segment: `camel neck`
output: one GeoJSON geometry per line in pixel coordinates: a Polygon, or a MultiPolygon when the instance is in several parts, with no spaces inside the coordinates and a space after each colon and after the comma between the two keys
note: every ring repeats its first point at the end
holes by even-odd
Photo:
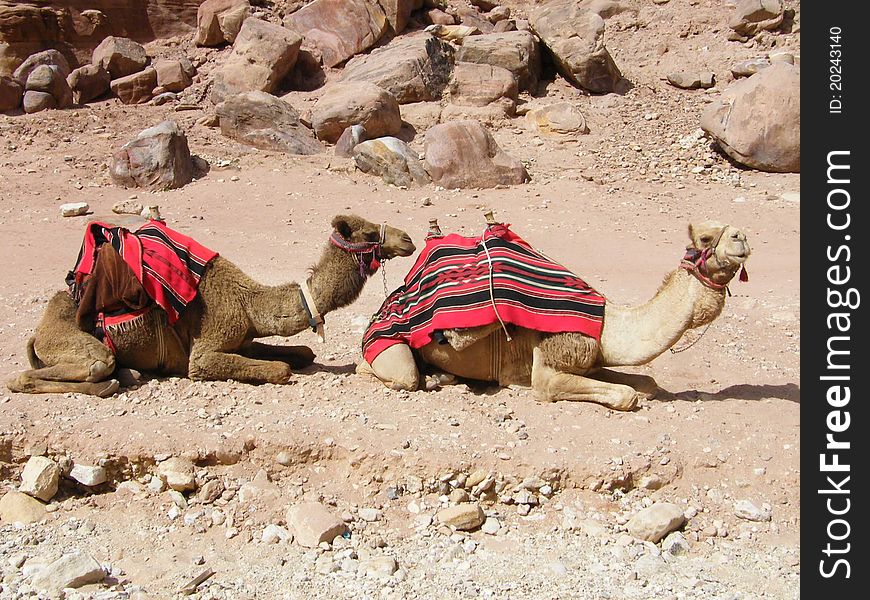
{"type": "Polygon", "coordinates": [[[670,273],[662,286],[652,299],[638,307],[624,307],[607,304],[601,338],[601,352],[604,366],[624,366],[645,364],[673,346],[688,329],[699,327],[711,322],[722,312],[725,300],[725,290],[715,290],[706,286],[685,270],[680,268],[670,273]]]}
{"type": "Polygon", "coordinates": [[[359,259],[356,255],[329,244],[324,249],[320,260],[314,268],[307,282],[317,308],[321,315],[348,305],[355,301],[364,287],[367,277],[361,274],[359,259]]]}

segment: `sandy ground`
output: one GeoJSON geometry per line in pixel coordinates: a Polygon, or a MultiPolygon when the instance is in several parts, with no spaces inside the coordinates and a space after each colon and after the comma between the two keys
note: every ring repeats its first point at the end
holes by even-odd
{"type": "MultiPolygon", "coordinates": [[[[717,91],[676,91],[659,78],[701,46],[720,48],[700,55],[723,79],[731,62],[764,52],[724,41],[725,31],[710,32],[704,24],[721,21],[727,10],[694,1],[698,16],[684,16],[680,26],[694,30],[630,44],[631,28],[614,32],[611,52],[635,86],[622,96],[579,97],[593,133],[567,141],[537,137],[520,117],[493,130],[499,145],[527,163],[532,182],[507,189],[451,191],[428,186],[403,191],[355,170],[351,161],[330,156],[294,157],[245,148],[194,122],[208,110],[174,112],[171,106],[124,107],[112,99],[69,111],[0,118],[0,380],[27,366],[24,347],[50,297],[74,263],[86,220],[110,215],[113,203],[130,198],[159,206],[168,224],[219,252],[264,284],[300,280],[317,260],[335,214],[353,213],[402,228],[421,246],[429,218],[437,217],[444,232],[480,233],[488,207],[537,248],[562,262],[617,304],[636,304],[649,298],[682,257],[688,223],[712,219],[743,228],[752,247],[748,283],[734,283],[723,314],[693,347],[632,371],[654,376],[663,392],[631,413],[615,413],[591,404],[538,404],[529,390],[461,385],[430,392],[398,393],[354,373],[365,323],[389,291],[399,284],[413,259],[395,259],[370,281],[357,303],[328,315],[326,344],[307,331],[292,341],[311,345],[319,358],[284,387],[152,378],[107,400],[71,394],[32,396],[0,392],[0,491],[14,488],[26,457],[38,452],[108,466],[113,481],[95,494],[68,486],[53,502],[46,522],[22,529],[0,524],[5,598],[21,597],[19,573],[8,560],[22,553],[37,563],[78,547],[112,568],[116,587],[96,587],[84,597],[170,597],[185,581],[208,566],[217,572],[194,598],[412,597],[579,598],[798,598],[800,406],[799,195],[799,175],[759,173],[735,167],[696,135],[698,114],[717,91]],[[399,574],[383,580],[346,572],[316,573],[317,552],[259,541],[264,525],[283,522],[286,507],[302,498],[322,500],[353,518],[349,549],[361,558],[371,549],[397,558],[399,574]],[[164,118],[175,118],[187,133],[191,151],[212,163],[208,175],[176,191],[154,194],[112,186],[105,167],[113,148],[164,118]],[[419,514],[435,514],[443,482],[481,468],[514,483],[535,474],[554,481],[555,495],[523,517],[512,504],[484,503],[484,510],[503,524],[499,534],[454,534],[436,526],[420,527],[419,514]],[[231,523],[201,526],[211,509],[195,502],[174,521],[168,514],[172,500],[145,487],[156,462],[172,454],[194,458],[204,479],[219,478],[238,490],[259,476],[261,491],[233,496],[222,507],[231,523]],[[657,550],[624,539],[624,522],[644,505],[660,499],[683,505],[694,514],[684,529],[691,551],[648,570],[638,562],[657,550]],[[734,503],[743,499],[772,507],[771,522],[749,522],[734,515],[734,503]],[[87,201],[93,212],[86,217],[62,218],[60,203],[87,201]],[[380,508],[384,518],[368,524],[356,516],[360,507],[380,508]],[[640,484],[653,475],[664,484],[656,491],[640,484]],[[408,475],[422,479],[423,490],[406,485],[408,475]],[[654,48],[663,42],[675,50],[659,56],[654,48]]],[[[579,96],[559,78],[529,102],[579,96]]],[[[318,95],[293,92],[287,98],[304,108],[318,95]]],[[[699,337],[690,331],[679,347],[699,337]]]]}

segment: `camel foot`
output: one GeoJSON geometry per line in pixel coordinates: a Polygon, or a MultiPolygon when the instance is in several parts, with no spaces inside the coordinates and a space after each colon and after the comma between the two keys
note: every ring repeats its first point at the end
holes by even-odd
{"type": "Polygon", "coordinates": [[[137,370],[126,368],[117,368],[114,374],[121,387],[126,388],[134,386],[138,384],[141,378],[141,373],[137,370]]]}
{"type": "Polygon", "coordinates": [[[92,384],[95,389],[94,395],[104,398],[111,396],[118,392],[120,385],[119,380],[114,379],[106,381],[92,384]]]}

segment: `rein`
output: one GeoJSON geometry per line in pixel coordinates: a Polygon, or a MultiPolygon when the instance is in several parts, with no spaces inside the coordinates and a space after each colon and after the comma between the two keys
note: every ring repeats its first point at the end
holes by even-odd
{"type": "MultiPolygon", "coordinates": [[[[699,280],[702,284],[711,289],[719,291],[724,289],[730,297],[731,293],[727,282],[721,284],[713,281],[709,274],[707,267],[707,261],[712,257],[719,264],[715,251],[719,244],[724,233],[728,226],[724,226],[719,232],[710,248],[702,250],[691,246],[686,248],[686,253],[680,263],[680,267],[688,271],[699,280]]],[[[739,281],[748,281],[748,275],[744,265],[740,265],[739,281]]]]}

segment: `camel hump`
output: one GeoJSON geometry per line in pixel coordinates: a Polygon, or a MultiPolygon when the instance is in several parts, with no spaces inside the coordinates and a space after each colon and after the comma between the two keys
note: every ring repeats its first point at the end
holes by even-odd
{"type": "Polygon", "coordinates": [[[39,358],[36,353],[35,346],[36,336],[31,336],[28,341],[26,347],[27,358],[32,369],[36,369],[43,368],[45,365],[39,358]]]}

